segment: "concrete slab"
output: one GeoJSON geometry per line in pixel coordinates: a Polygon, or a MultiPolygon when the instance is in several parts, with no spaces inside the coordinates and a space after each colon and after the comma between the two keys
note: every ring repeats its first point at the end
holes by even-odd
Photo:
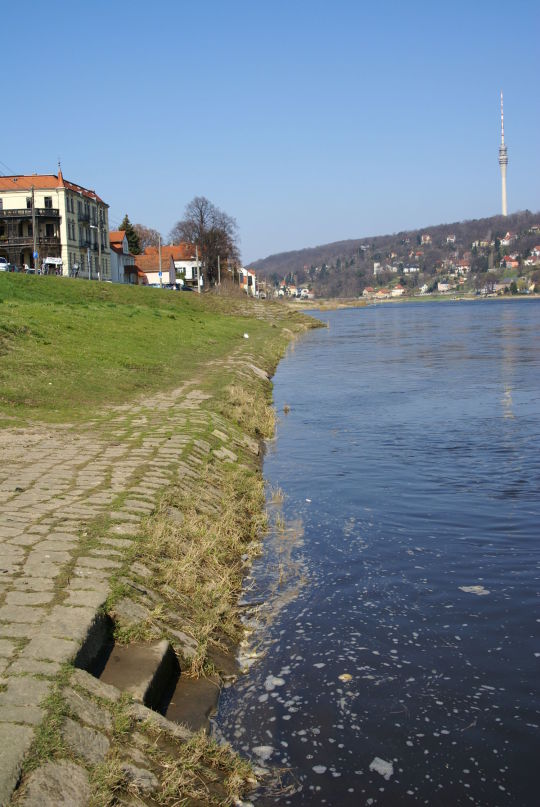
{"type": "Polygon", "coordinates": [[[32,772],[25,783],[25,793],[20,803],[25,807],[86,807],[90,800],[91,793],[88,776],[83,768],[70,762],[49,762],[32,772]]]}
{"type": "Polygon", "coordinates": [[[2,751],[0,755],[0,805],[4,807],[9,803],[12,793],[18,783],[25,755],[31,744],[34,734],[34,730],[27,726],[15,725],[7,723],[0,723],[0,747],[2,751]]]}
{"type": "Polygon", "coordinates": [[[66,744],[76,755],[82,757],[88,764],[93,765],[103,762],[108,752],[110,745],[108,738],[100,732],[94,729],[83,726],[67,717],[62,726],[61,732],[63,739],[66,744]]]}

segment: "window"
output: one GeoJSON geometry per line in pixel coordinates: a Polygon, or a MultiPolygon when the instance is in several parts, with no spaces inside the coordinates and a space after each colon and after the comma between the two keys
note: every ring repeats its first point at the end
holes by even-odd
{"type": "Polygon", "coordinates": [[[44,207],[47,209],[52,209],[52,197],[48,196],[47,196],[45,197],[44,198],[44,207]]]}
{"type": "Polygon", "coordinates": [[[4,209],[3,208],[3,200],[4,199],[0,198],[0,210],[4,209]]]}
{"type": "Polygon", "coordinates": [[[51,238],[55,236],[54,229],[54,224],[52,223],[46,223],[46,236],[47,238],[51,238]]]}
{"type": "Polygon", "coordinates": [[[26,207],[27,209],[31,209],[32,207],[32,197],[27,197],[26,200],[26,207]]]}

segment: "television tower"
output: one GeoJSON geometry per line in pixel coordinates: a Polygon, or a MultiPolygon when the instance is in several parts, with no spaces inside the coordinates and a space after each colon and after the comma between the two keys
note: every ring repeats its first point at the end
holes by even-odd
{"type": "Polygon", "coordinates": [[[506,175],[508,160],[507,151],[507,147],[505,144],[504,131],[503,94],[501,90],[501,143],[499,149],[499,163],[501,171],[502,193],[502,215],[507,217],[507,200],[506,175]]]}

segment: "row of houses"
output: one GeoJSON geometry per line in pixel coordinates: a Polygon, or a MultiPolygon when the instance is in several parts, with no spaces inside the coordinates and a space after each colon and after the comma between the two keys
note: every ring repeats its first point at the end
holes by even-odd
{"type": "Polygon", "coordinates": [[[376,289],[370,286],[366,287],[363,291],[362,294],[365,299],[373,299],[377,300],[395,298],[403,296],[405,292],[405,288],[400,284],[398,284],[391,288],[384,288],[376,289]]]}
{"type": "MultiPolygon", "coordinates": [[[[108,206],[95,191],[65,179],[60,166],[57,174],[43,174],[0,176],[0,257],[19,270],[131,284],[163,286],[181,285],[203,290],[204,284],[204,265],[198,258],[195,245],[187,243],[146,248],[142,254],[134,256],[130,253],[125,231],[109,231],[108,206]]],[[[250,295],[258,296],[257,278],[253,271],[242,267],[235,268],[233,280],[250,295]]]]}
{"type": "Polygon", "coordinates": [[[196,288],[204,284],[201,260],[198,259],[195,246],[184,242],[176,245],[164,245],[160,247],[147,247],[142,254],[134,255],[129,252],[128,240],[124,230],[109,232],[109,240],[111,255],[111,275],[110,279],[114,282],[158,286],[174,286],[180,277],[183,285],[196,288]]]}

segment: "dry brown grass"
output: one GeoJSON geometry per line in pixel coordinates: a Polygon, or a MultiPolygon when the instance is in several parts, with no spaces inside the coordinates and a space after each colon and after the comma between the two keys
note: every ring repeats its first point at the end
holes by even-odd
{"type": "Polygon", "coordinates": [[[248,433],[263,438],[273,438],[275,427],[275,410],[271,405],[270,398],[263,395],[254,386],[233,384],[226,389],[227,396],[223,406],[224,414],[229,417],[248,433]]]}
{"type": "Polygon", "coordinates": [[[270,494],[269,498],[271,503],[276,505],[284,503],[285,498],[285,494],[281,487],[277,486],[270,488],[270,494]]]}
{"type": "Polygon", "coordinates": [[[187,743],[181,746],[175,756],[160,760],[162,785],[156,799],[158,803],[170,807],[186,807],[196,805],[230,805],[256,783],[250,764],[233,753],[228,745],[220,745],[200,731],[187,743]]]}
{"type": "Polygon", "coordinates": [[[203,669],[209,643],[225,646],[237,642],[242,632],[237,603],[241,590],[244,567],[241,555],[257,553],[257,540],[266,526],[266,516],[263,510],[264,500],[264,488],[262,480],[257,473],[233,466],[226,470],[222,479],[216,480],[210,465],[201,474],[196,486],[188,492],[174,490],[162,501],[159,511],[147,524],[147,540],[140,545],[143,556],[152,561],[159,583],[166,584],[176,612],[181,615],[185,628],[198,642],[198,651],[191,665],[191,674],[198,675],[203,669]],[[198,512],[198,504],[208,487],[219,487],[222,495],[217,512],[198,512]],[[182,510],[184,518],[181,524],[168,518],[167,509],[173,503],[182,510]]]}

